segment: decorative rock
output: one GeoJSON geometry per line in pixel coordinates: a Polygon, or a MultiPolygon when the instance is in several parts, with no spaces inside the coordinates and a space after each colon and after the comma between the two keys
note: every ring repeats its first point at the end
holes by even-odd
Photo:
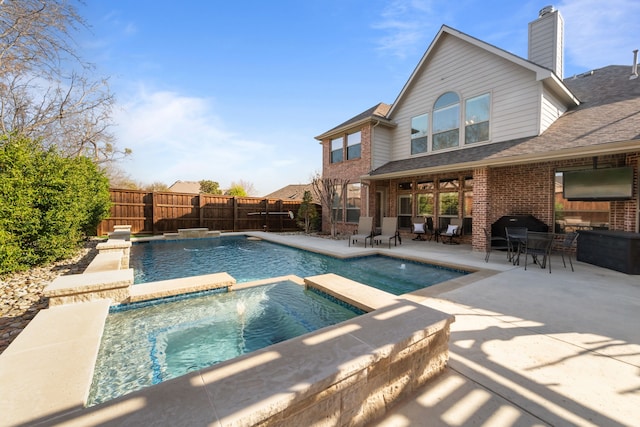
{"type": "Polygon", "coordinates": [[[0,355],[39,311],[48,307],[48,299],[43,297],[43,289],[58,276],[83,272],[97,253],[96,246],[99,241],[92,240],[85,242],[84,248],[72,258],[41,267],[37,267],[25,272],[16,273],[10,276],[0,279],[0,355]]]}

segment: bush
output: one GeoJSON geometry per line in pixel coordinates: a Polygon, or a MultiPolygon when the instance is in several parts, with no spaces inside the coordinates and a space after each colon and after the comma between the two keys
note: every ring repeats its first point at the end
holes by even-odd
{"type": "Polygon", "coordinates": [[[62,157],[53,149],[44,149],[41,144],[25,138],[15,137],[5,138],[0,141],[0,274],[5,274],[68,257],[76,251],[81,240],[87,235],[93,234],[100,221],[108,216],[110,204],[108,180],[95,164],[85,157],[69,158],[62,157]]]}

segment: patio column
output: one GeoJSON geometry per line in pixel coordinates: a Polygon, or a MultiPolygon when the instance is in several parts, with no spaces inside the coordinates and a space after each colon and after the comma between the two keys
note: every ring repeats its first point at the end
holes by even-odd
{"type": "Polygon", "coordinates": [[[473,169],[473,215],[472,219],[473,223],[472,246],[473,251],[479,251],[484,252],[487,248],[487,244],[483,229],[485,227],[490,230],[491,225],[489,222],[490,215],[489,208],[489,168],[487,167],[473,169]]]}

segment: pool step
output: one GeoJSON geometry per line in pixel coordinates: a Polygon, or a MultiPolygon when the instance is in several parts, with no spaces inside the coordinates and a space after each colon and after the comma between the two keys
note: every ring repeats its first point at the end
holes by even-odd
{"type": "Polygon", "coordinates": [[[218,273],[182,278],[139,284],[131,287],[129,298],[126,302],[130,303],[196,292],[215,289],[232,287],[237,281],[226,272],[218,273]]]}
{"type": "Polygon", "coordinates": [[[70,304],[108,298],[117,303],[125,301],[129,296],[129,287],[133,284],[134,278],[133,269],[122,269],[120,270],[100,271],[62,276],[55,278],[44,290],[44,296],[49,298],[49,305],[54,306],[66,304],[70,304]]]}
{"type": "Polygon", "coordinates": [[[393,304],[397,303],[398,297],[394,295],[338,275],[333,273],[325,274],[307,277],[304,279],[306,286],[315,288],[352,305],[364,311],[368,312],[393,304]]]}

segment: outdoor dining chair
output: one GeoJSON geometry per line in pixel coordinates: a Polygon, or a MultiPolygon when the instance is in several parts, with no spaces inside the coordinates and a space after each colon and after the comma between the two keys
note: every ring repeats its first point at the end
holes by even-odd
{"type": "Polygon", "coordinates": [[[531,255],[534,262],[544,269],[548,263],[549,269],[549,273],[551,273],[551,263],[550,259],[551,249],[554,237],[554,233],[536,232],[527,232],[526,236],[526,240],[524,253],[525,257],[525,271],[527,267],[528,256],[531,255]]]}
{"type": "Polygon", "coordinates": [[[519,265],[520,253],[524,250],[524,246],[526,242],[528,229],[525,227],[505,227],[505,232],[507,243],[508,256],[508,260],[515,265],[519,265]]]}
{"type": "Polygon", "coordinates": [[[486,239],[486,249],[485,262],[488,262],[492,249],[503,250],[507,250],[507,257],[509,260],[509,251],[508,253],[509,247],[508,242],[506,238],[501,236],[492,236],[489,230],[485,227],[483,227],[483,231],[486,239]]]}
{"type": "Polygon", "coordinates": [[[574,245],[578,239],[579,233],[577,232],[570,232],[565,234],[562,244],[560,248],[560,252],[562,259],[564,267],[566,268],[566,264],[564,256],[567,255],[568,257],[572,272],[574,271],[574,269],[571,258],[572,254],[574,251],[574,245]]]}

